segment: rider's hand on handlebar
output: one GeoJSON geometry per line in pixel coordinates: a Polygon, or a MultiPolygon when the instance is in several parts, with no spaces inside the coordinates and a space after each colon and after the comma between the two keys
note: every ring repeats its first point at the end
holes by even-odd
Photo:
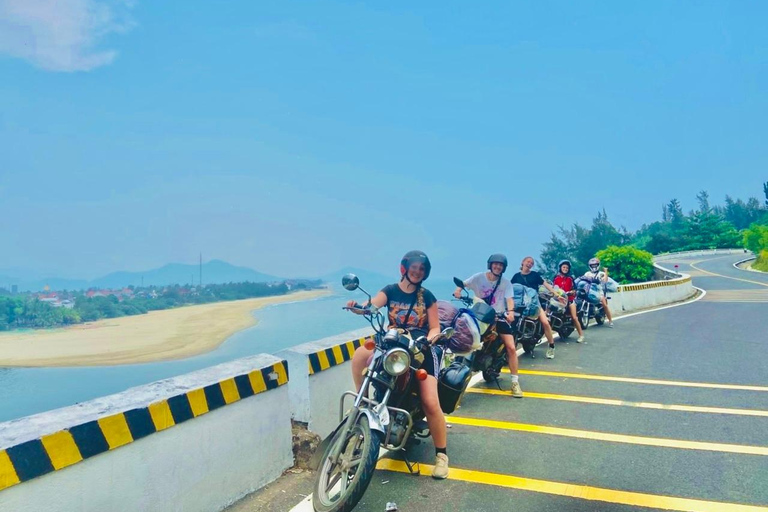
{"type": "Polygon", "coordinates": [[[514,312],[512,311],[507,311],[505,315],[506,320],[510,323],[514,322],[514,312]]]}
{"type": "Polygon", "coordinates": [[[461,288],[458,288],[458,286],[454,292],[453,291],[453,296],[457,299],[461,298],[461,288]]]}

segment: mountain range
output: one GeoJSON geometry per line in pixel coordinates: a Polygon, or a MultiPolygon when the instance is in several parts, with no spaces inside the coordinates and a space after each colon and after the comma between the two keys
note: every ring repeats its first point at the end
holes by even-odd
{"type": "MultiPolygon", "coordinates": [[[[171,263],[155,269],[137,272],[119,271],[91,280],[50,277],[40,277],[30,273],[26,273],[18,269],[0,270],[0,288],[6,288],[15,284],[19,291],[41,291],[47,286],[52,290],[73,290],[93,288],[106,288],[115,289],[130,286],[161,286],[173,284],[195,284],[199,282],[200,266],[195,264],[185,264],[171,263]]],[[[262,273],[246,267],[236,266],[220,260],[212,260],[202,265],[202,279],[204,284],[213,284],[233,282],[264,282],[281,281],[285,278],[262,273]]]]}

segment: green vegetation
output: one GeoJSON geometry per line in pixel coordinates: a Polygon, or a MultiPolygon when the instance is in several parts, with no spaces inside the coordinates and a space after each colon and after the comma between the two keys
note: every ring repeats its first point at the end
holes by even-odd
{"type": "Polygon", "coordinates": [[[601,264],[609,269],[609,276],[621,284],[649,281],[653,277],[654,271],[652,259],[653,255],[649,252],[638,249],[632,246],[611,246],[597,252],[597,257],[601,260],[601,264]]]}
{"type": "Polygon", "coordinates": [[[707,191],[701,191],[697,196],[698,208],[685,214],[679,200],[673,199],[662,207],[662,220],[645,224],[636,233],[630,233],[623,227],[617,229],[611,224],[605,211],[600,211],[589,228],[574,224],[569,228],[560,226],[545,245],[541,255],[541,263],[549,271],[555,274],[557,262],[565,258],[572,260],[574,274],[581,275],[587,270],[586,262],[595,255],[601,258],[602,265],[609,267],[611,276],[622,283],[639,282],[650,278],[645,254],[656,254],[690,250],[745,247],[760,255],[753,267],[768,271],[768,181],[762,186],[765,197],[764,205],[753,196],[746,201],[725,196],[725,206],[711,206],[707,191]],[[616,260],[619,264],[606,262],[604,256],[616,260]]]}
{"type": "MultiPolygon", "coordinates": [[[[118,294],[88,297],[84,292],[60,292],[57,296],[70,299],[74,303],[72,307],[57,307],[32,295],[0,296],[0,331],[22,328],[42,328],[63,326],[109,318],[143,314],[149,311],[168,309],[188,305],[280,295],[284,295],[291,290],[286,282],[274,284],[245,282],[213,285],[208,285],[201,288],[188,288],[177,285],[160,288],[153,287],[124,290],[118,294]]],[[[296,289],[311,289],[320,285],[320,281],[299,282],[296,289]]]]}

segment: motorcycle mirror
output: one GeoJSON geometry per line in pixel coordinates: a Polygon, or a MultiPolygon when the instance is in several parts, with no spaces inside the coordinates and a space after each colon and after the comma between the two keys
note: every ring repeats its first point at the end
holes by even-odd
{"type": "Polygon", "coordinates": [[[464,284],[462,280],[456,277],[453,277],[453,281],[456,286],[462,289],[466,288],[465,287],[464,284]]]}
{"type": "Polygon", "coordinates": [[[342,276],[342,286],[347,290],[352,291],[356,290],[359,286],[359,278],[354,274],[350,273],[342,276]]]}
{"type": "Polygon", "coordinates": [[[453,327],[446,327],[442,332],[442,337],[446,339],[449,339],[454,335],[455,331],[453,327]]]}

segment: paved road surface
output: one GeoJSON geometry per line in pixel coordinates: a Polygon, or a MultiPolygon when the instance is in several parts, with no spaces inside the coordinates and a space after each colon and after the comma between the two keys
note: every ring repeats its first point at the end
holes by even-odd
{"type": "MultiPolygon", "coordinates": [[[[460,409],[450,418],[449,449],[452,471],[449,481],[435,481],[427,476],[416,477],[403,473],[404,465],[391,456],[379,462],[379,469],[357,510],[384,511],[387,501],[397,502],[400,511],[621,511],[628,510],[768,511],[768,275],[741,271],[731,266],[742,254],[663,262],[693,275],[695,285],[708,291],[705,297],[695,303],[619,319],[614,329],[592,326],[587,331],[588,344],[559,343],[555,360],[521,358],[521,382],[527,397],[519,401],[482,384],[466,395],[460,409]]],[[[422,462],[422,472],[428,475],[435,455],[430,441],[410,451],[411,458],[422,462]]],[[[508,389],[509,381],[504,375],[501,388],[508,389]]]]}

